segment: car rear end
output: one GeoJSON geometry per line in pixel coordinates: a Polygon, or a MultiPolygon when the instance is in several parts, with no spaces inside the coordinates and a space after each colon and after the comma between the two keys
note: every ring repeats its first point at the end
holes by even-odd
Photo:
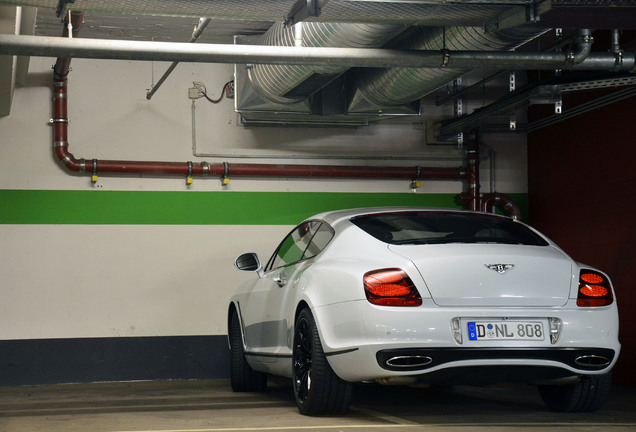
{"type": "Polygon", "coordinates": [[[590,375],[605,375],[616,362],[620,349],[618,338],[618,313],[610,280],[603,272],[576,263],[550,241],[525,225],[507,218],[477,213],[439,211],[419,212],[396,211],[360,216],[350,220],[353,224],[387,246],[381,257],[369,257],[367,269],[357,261],[358,287],[366,296],[354,301],[338,302],[316,309],[317,320],[326,323],[322,336],[331,366],[340,377],[348,381],[381,380],[397,380],[410,377],[431,382],[463,381],[467,383],[521,380],[532,382],[555,382],[590,375]]]}

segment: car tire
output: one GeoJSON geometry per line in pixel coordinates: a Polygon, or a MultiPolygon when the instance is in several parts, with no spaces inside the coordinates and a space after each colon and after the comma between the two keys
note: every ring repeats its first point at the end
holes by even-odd
{"type": "Polygon", "coordinates": [[[299,314],[295,321],[292,358],[292,369],[293,389],[299,412],[305,415],[316,415],[343,414],[348,410],[352,394],[352,384],[343,380],[337,376],[330,366],[323,350],[315,321],[313,316],[309,309],[305,308],[299,314]]]}
{"type": "Polygon", "coordinates": [[[245,358],[241,329],[238,315],[235,311],[231,316],[230,321],[230,350],[231,363],[230,370],[231,386],[234,392],[261,392],[265,390],[267,385],[267,374],[255,371],[250,367],[245,358]]]}
{"type": "Polygon", "coordinates": [[[611,373],[600,375],[582,376],[578,382],[572,384],[560,385],[539,385],[539,392],[544,402],[549,409],[560,412],[594,412],[601,408],[608,399],[611,387],[611,373]]]}

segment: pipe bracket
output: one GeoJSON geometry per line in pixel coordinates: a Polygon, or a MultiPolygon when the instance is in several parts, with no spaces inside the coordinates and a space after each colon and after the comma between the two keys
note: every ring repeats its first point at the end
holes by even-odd
{"type": "Polygon", "coordinates": [[[229,166],[228,162],[223,162],[224,169],[224,173],[222,178],[221,181],[223,186],[227,186],[229,183],[229,166]]]}
{"type": "Polygon", "coordinates": [[[564,63],[564,69],[568,69],[575,65],[575,55],[573,51],[568,51],[565,56],[564,63]]]}
{"type": "Polygon", "coordinates": [[[614,71],[621,71],[623,66],[623,52],[621,51],[619,51],[615,53],[615,58],[616,56],[614,71]]]}
{"type": "Polygon", "coordinates": [[[193,165],[192,161],[189,161],[187,162],[188,172],[186,180],[186,185],[191,185],[193,182],[193,165]]]}
{"type": "Polygon", "coordinates": [[[97,174],[98,170],[98,160],[96,159],[92,159],[92,171],[91,180],[93,184],[97,182],[98,178],[97,174]]]}
{"type": "Polygon", "coordinates": [[[55,85],[62,86],[66,86],[66,84],[65,80],[67,79],[68,75],[72,69],[68,68],[70,69],[64,74],[61,74],[54,70],[54,79],[56,83],[55,85]]]}
{"type": "Polygon", "coordinates": [[[49,121],[50,124],[62,123],[66,123],[67,124],[70,122],[68,118],[51,118],[49,121]]]}
{"type": "Polygon", "coordinates": [[[420,166],[416,166],[416,177],[415,179],[411,181],[410,186],[411,189],[414,193],[420,186],[421,188],[421,168],[420,166]]]}
{"type": "Polygon", "coordinates": [[[441,49],[442,59],[441,67],[445,67],[444,68],[448,66],[450,62],[450,50],[446,49],[443,49],[442,51],[441,49]]]}
{"type": "Polygon", "coordinates": [[[66,166],[72,161],[72,157],[69,153],[69,155],[67,155],[62,159],[60,159],[60,163],[64,166],[66,166]]]}

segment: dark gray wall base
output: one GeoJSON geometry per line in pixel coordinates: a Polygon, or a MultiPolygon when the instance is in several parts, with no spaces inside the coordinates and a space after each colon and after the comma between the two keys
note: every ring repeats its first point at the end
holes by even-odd
{"type": "Polygon", "coordinates": [[[227,378],[229,374],[229,350],[226,336],[177,336],[173,337],[129,337],[21,340],[0,340],[0,386],[110,381],[184,379],[212,379],[227,378]]]}

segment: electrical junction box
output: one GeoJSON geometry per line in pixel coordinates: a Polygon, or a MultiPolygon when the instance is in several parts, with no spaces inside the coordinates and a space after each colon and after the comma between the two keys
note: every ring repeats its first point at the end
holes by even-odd
{"type": "Polygon", "coordinates": [[[188,95],[189,99],[199,99],[201,96],[199,89],[195,87],[188,89],[188,95]]]}

